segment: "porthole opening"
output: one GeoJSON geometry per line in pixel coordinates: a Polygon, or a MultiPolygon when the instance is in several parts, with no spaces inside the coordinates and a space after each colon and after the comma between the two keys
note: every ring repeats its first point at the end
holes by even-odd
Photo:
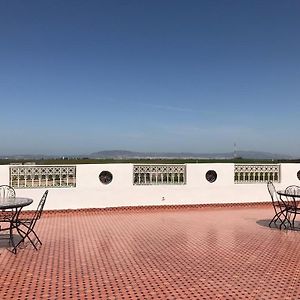
{"type": "Polygon", "coordinates": [[[102,171],[99,176],[99,179],[102,184],[110,184],[112,182],[113,176],[111,172],[107,171],[102,171]]]}
{"type": "Polygon", "coordinates": [[[216,171],[212,170],[208,170],[210,171],[207,171],[206,176],[207,181],[211,183],[215,182],[217,178],[217,174],[216,171]]]}

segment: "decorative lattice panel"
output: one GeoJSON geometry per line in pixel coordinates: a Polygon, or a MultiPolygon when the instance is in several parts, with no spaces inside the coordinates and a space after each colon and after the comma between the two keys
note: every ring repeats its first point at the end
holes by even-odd
{"type": "Polygon", "coordinates": [[[235,164],[234,169],[234,182],[237,183],[265,183],[269,181],[276,182],[280,182],[280,165],[278,164],[235,164]]]}
{"type": "Polygon", "coordinates": [[[136,185],[181,185],[186,184],[186,165],[134,165],[133,170],[133,184],[136,185]]]}
{"type": "Polygon", "coordinates": [[[76,166],[27,166],[21,165],[19,166],[10,166],[10,185],[15,188],[40,188],[44,187],[51,188],[61,188],[76,187],[76,166]]]}

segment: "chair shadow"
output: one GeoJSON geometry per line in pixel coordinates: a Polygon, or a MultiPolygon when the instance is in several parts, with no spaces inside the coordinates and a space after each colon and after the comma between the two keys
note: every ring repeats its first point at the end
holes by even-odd
{"type": "MultiPolygon", "coordinates": [[[[10,242],[9,235],[7,234],[0,234],[0,249],[2,249],[11,248],[12,246],[10,242]]],[[[16,243],[18,243],[19,242],[21,238],[20,236],[16,234],[17,235],[13,235],[14,241],[16,243]]]]}
{"type": "MultiPolygon", "coordinates": [[[[264,219],[256,221],[257,224],[263,227],[265,227],[275,229],[280,229],[279,226],[278,222],[276,226],[273,222],[270,227],[269,224],[271,220],[271,219],[264,219]]],[[[283,225],[282,227],[282,231],[283,230],[300,231],[300,221],[295,221],[294,223],[295,227],[293,229],[288,227],[286,229],[283,225]]]]}

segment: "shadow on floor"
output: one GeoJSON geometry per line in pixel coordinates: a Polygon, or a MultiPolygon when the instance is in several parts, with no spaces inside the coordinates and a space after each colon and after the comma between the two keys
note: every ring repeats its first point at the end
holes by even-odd
{"type": "MultiPolygon", "coordinates": [[[[257,224],[261,226],[266,227],[270,228],[279,229],[279,224],[276,226],[273,222],[270,227],[269,226],[269,222],[270,224],[271,219],[262,219],[264,220],[260,220],[256,221],[257,224]]],[[[295,228],[293,229],[292,230],[295,231],[300,231],[300,221],[295,221],[294,226],[295,224],[295,228]]],[[[291,230],[288,226],[288,228],[286,229],[291,230]]],[[[283,225],[282,228],[283,229],[285,229],[283,225]]]]}
{"type": "MultiPolygon", "coordinates": [[[[10,240],[9,239],[9,235],[7,234],[0,234],[0,249],[10,248],[11,246],[10,240]]],[[[17,244],[20,239],[20,236],[18,235],[13,235],[14,239],[15,244],[16,242],[17,244]]]]}

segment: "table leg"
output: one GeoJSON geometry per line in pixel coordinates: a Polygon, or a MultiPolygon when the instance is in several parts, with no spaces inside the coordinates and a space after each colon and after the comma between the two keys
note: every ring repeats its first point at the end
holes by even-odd
{"type": "MultiPolygon", "coordinates": [[[[13,230],[15,227],[18,231],[19,234],[18,225],[18,221],[20,213],[22,208],[16,208],[14,213],[11,219],[10,224],[9,233],[10,231],[10,239],[12,247],[12,251],[11,249],[10,251],[15,254],[17,253],[17,246],[19,245],[19,241],[16,245],[15,243],[13,235],[13,230]]],[[[21,237],[23,238],[22,235],[21,237]]]]}

